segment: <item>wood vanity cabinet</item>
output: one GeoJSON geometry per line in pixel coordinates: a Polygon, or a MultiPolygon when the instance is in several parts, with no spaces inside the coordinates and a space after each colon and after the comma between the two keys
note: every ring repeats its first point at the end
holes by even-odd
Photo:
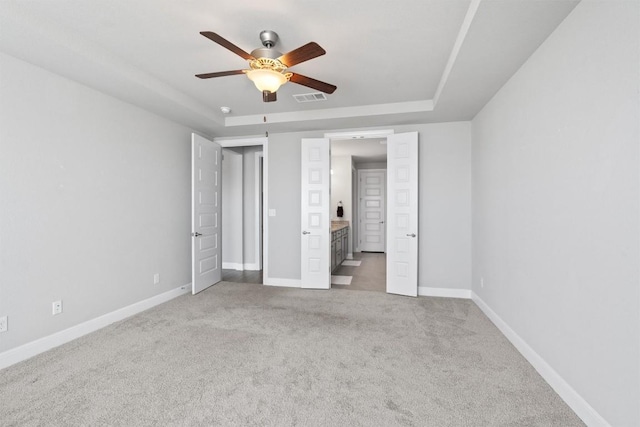
{"type": "Polygon", "coordinates": [[[349,227],[347,226],[332,232],[331,245],[331,272],[341,265],[341,264],[346,258],[348,251],[348,233],[349,227]]]}

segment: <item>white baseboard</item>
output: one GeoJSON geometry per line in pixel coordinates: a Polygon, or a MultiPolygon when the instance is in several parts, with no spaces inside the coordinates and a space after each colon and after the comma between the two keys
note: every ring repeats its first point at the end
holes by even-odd
{"type": "Polygon", "coordinates": [[[25,344],[13,349],[0,353],[0,369],[2,369],[35,356],[46,351],[103,328],[115,322],[119,321],[177,297],[191,291],[191,283],[172,290],[171,290],[98,317],[53,334],[25,344]]]}
{"type": "Polygon", "coordinates": [[[349,253],[346,255],[346,259],[351,260],[353,260],[353,253],[349,253]]]}
{"type": "Polygon", "coordinates": [[[237,263],[223,262],[222,264],[222,268],[225,269],[230,269],[240,271],[248,270],[251,271],[257,271],[261,270],[260,265],[257,263],[247,263],[245,264],[241,263],[237,263]]]}
{"type": "Polygon", "coordinates": [[[610,427],[610,424],[574,389],[532,348],[476,294],[472,292],[472,299],[476,304],[525,358],[578,416],[590,427],[610,427]]]}
{"type": "Polygon", "coordinates": [[[244,269],[244,265],[241,263],[235,263],[227,262],[223,262],[222,264],[222,268],[225,269],[229,269],[241,271],[244,269]]]}
{"type": "Polygon", "coordinates": [[[272,278],[263,278],[263,284],[267,286],[277,286],[286,287],[301,288],[301,280],[295,279],[272,278]]]}
{"type": "Polygon", "coordinates": [[[471,299],[471,290],[463,289],[436,288],[423,286],[418,286],[418,295],[421,296],[439,297],[456,298],[471,299]]]}

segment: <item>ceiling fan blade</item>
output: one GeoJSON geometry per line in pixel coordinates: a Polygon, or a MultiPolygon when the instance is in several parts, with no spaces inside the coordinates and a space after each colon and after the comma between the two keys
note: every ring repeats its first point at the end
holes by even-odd
{"type": "Polygon", "coordinates": [[[201,79],[205,79],[218,77],[227,76],[231,75],[244,74],[245,70],[235,70],[231,71],[217,72],[201,74],[195,76],[201,79]]]}
{"type": "Polygon", "coordinates": [[[263,101],[266,102],[273,102],[277,100],[277,97],[276,92],[272,92],[268,91],[264,90],[266,91],[263,91],[263,101]]]}
{"type": "Polygon", "coordinates": [[[227,40],[215,33],[208,31],[204,31],[199,33],[206,37],[229,50],[238,55],[246,60],[251,60],[255,59],[253,56],[227,40]]]}
{"type": "Polygon", "coordinates": [[[337,88],[336,86],[308,77],[299,74],[293,73],[290,79],[291,82],[295,83],[315,89],[325,93],[332,94],[337,88]]]}
{"type": "Polygon", "coordinates": [[[282,55],[277,59],[288,67],[291,67],[295,65],[317,57],[325,54],[327,52],[315,42],[309,42],[309,43],[282,55]]]}

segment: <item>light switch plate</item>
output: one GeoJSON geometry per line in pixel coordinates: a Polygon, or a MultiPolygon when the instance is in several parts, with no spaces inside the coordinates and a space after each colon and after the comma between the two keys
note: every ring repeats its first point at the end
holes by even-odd
{"type": "Polygon", "coordinates": [[[276,215],[276,210],[274,209],[269,209],[269,211],[268,212],[270,217],[275,217],[276,215]]]}

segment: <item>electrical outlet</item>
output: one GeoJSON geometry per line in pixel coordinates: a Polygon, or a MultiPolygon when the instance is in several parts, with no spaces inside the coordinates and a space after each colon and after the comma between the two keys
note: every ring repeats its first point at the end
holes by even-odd
{"type": "Polygon", "coordinates": [[[0,317],[0,333],[2,332],[6,332],[8,329],[8,318],[7,316],[4,316],[0,317]]]}
{"type": "Polygon", "coordinates": [[[160,280],[160,276],[159,273],[155,273],[153,277],[153,283],[155,284],[159,284],[160,280]]]}
{"type": "Polygon", "coordinates": [[[54,315],[61,314],[63,310],[62,306],[62,302],[61,300],[59,301],[54,301],[52,304],[52,314],[54,315]]]}
{"type": "Polygon", "coordinates": [[[480,280],[480,284],[481,288],[484,288],[484,278],[481,278],[480,280]]]}

